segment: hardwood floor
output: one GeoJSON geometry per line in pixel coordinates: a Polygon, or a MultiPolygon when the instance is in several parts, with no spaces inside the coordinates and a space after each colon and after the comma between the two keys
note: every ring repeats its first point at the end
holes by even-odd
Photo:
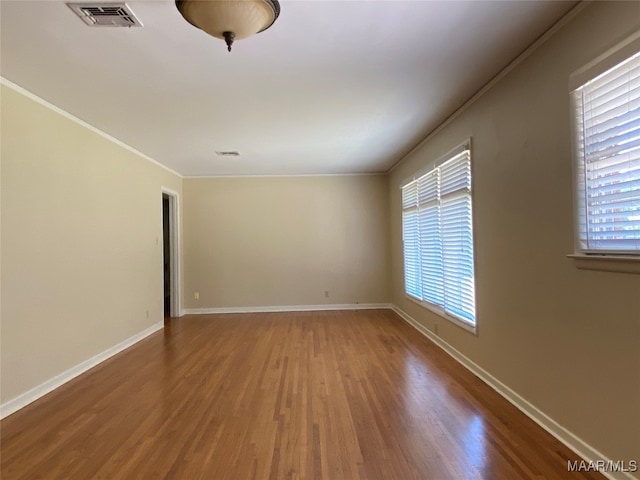
{"type": "Polygon", "coordinates": [[[599,474],[567,472],[567,461],[579,458],[389,310],[364,311],[283,313],[189,316],[169,321],[165,328],[0,422],[2,480],[65,479],[329,479],[439,480],[486,479],[604,479],[599,474]]]}

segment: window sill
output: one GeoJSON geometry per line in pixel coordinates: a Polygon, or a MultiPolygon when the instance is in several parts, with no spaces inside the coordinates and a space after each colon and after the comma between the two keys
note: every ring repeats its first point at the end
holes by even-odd
{"type": "Polygon", "coordinates": [[[437,306],[417,299],[410,295],[405,293],[405,297],[413,302],[445,319],[463,329],[477,336],[477,325],[471,325],[451,315],[447,314],[444,310],[437,306]]]}
{"type": "Polygon", "coordinates": [[[566,256],[574,260],[576,268],[583,269],[623,273],[640,274],[640,256],[606,255],[570,254],[566,256]]]}

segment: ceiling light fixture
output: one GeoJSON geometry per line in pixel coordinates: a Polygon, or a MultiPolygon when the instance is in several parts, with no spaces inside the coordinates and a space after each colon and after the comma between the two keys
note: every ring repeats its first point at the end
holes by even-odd
{"type": "Polygon", "coordinates": [[[185,19],[194,26],[219,39],[224,39],[230,52],[234,40],[239,40],[268,29],[278,17],[280,12],[280,6],[278,0],[176,0],[175,2],[178,10],[185,19]]]}

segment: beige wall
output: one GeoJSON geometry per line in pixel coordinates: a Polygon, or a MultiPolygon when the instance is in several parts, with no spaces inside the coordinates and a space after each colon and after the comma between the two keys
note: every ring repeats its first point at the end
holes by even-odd
{"type": "Polygon", "coordinates": [[[2,404],[128,338],[163,319],[162,228],[161,185],[181,193],[181,178],[149,162],[73,121],[3,85],[1,93],[1,216],[2,220],[1,257],[2,318],[1,331],[2,404]]]}
{"type": "Polygon", "coordinates": [[[640,275],[580,270],[565,255],[573,251],[572,168],[568,80],[571,73],[640,28],[640,2],[617,3],[593,3],[451,123],[413,152],[390,176],[392,246],[393,302],[432,331],[438,322],[441,337],[573,433],[613,459],[640,459],[640,275]],[[478,336],[474,336],[406,299],[403,290],[400,182],[469,137],[473,138],[474,209],[478,336]]]}
{"type": "Polygon", "coordinates": [[[387,177],[365,176],[285,177],[184,179],[185,308],[209,308],[369,303],[388,302],[390,293],[388,251],[389,209],[387,177]],[[193,294],[198,290],[201,299],[195,300],[193,294]]]}

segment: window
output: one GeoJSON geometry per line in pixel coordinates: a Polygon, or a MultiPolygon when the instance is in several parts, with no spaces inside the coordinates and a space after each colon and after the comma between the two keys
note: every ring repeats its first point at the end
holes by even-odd
{"type": "Polygon", "coordinates": [[[446,157],[425,174],[404,184],[402,188],[402,215],[405,281],[405,293],[441,314],[461,321],[466,325],[475,326],[475,302],[471,183],[471,161],[469,145],[467,144],[446,157]]]}
{"type": "Polygon", "coordinates": [[[577,226],[577,250],[584,254],[625,254],[640,255],[640,52],[596,76],[591,69],[592,78],[571,92],[574,114],[576,164],[577,226]]]}

